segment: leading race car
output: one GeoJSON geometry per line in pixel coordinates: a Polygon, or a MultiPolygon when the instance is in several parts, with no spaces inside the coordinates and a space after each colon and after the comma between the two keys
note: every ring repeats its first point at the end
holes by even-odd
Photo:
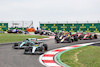
{"type": "Polygon", "coordinates": [[[36,29],[35,34],[46,35],[50,35],[48,36],[56,35],[52,32],[47,30],[37,30],[36,29]]]}
{"type": "Polygon", "coordinates": [[[20,42],[14,43],[15,44],[11,47],[13,48],[16,49],[23,49],[28,46],[29,46],[30,41],[31,43],[35,43],[33,42],[37,41],[37,38],[29,38],[23,41],[24,42],[20,42]]]}
{"type": "Polygon", "coordinates": [[[45,43],[41,41],[35,41],[37,42],[33,43],[30,42],[28,47],[25,48],[24,54],[43,54],[46,50],[47,52],[48,48],[47,44],[43,44],[45,43]]]}
{"type": "Polygon", "coordinates": [[[65,42],[69,42],[70,43],[74,41],[78,41],[78,39],[77,35],[74,34],[73,36],[72,34],[67,32],[65,32],[61,33],[63,32],[59,33],[61,34],[55,35],[55,39],[57,43],[61,42],[61,43],[65,42]]]}
{"type": "Polygon", "coordinates": [[[86,33],[86,34],[83,38],[83,40],[93,39],[97,39],[97,34],[93,33],[86,33]]]}

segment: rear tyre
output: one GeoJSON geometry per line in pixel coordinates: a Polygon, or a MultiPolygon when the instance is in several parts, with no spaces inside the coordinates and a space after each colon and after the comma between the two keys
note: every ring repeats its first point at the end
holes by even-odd
{"type": "Polygon", "coordinates": [[[14,43],[14,46],[18,46],[18,43],[14,43]]]}
{"type": "Polygon", "coordinates": [[[74,39],[76,41],[78,41],[78,36],[75,36],[74,39]]]}
{"type": "Polygon", "coordinates": [[[55,37],[56,43],[59,43],[60,41],[58,36],[56,34],[55,37]]]}
{"type": "Polygon", "coordinates": [[[72,39],[70,37],[68,41],[70,44],[72,41],[72,39]]]}
{"type": "Polygon", "coordinates": [[[25,52],[28,52],[29,48],[26,47],[25,50],[25,52]]]}
{"type": "Polygon", "coordinates": [[[35,34],[37,34],[37,31],[35,31],[35,34]]]}
{"type": "Polygon", "coordinates": [[[97,35],[94,35],[94,38],[97,39],[97,35]]]}
{"type": "Polygon", "coordinates": [[[59,38],[56,34],[55,36],[55,40],[59,39],[59,38]]]}
{"type": "Polygon", "coordinates": [[[43,35],[43,32],[40,32],[40,35],[43,35]]]}
{"type": "Polygon", "coordinates": [[[47,44],[43,44],[44,47],[47,52],[48,48],[47,44]]]}

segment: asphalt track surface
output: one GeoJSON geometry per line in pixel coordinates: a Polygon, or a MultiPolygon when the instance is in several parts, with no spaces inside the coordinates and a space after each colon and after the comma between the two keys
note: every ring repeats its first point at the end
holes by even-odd
{"type": "MultiPolygon", "coordinates": [[[[24,49],[13,49],[12,46],[14,44],[9,44],[5,45],[0,45],[0,67],[46,67],[42,65],[39,61],[39,56],[41,55],[24,55],[23,52],[24,54],[24,49]]],[[[68,43],[59,43],[59,44],[54,42],[56,41],[54,39],[45,41],[45,43],[49,44],[48,45],[48,50],[50,50],[62,47],[67,46],[78,44],[84,43],[88,43],[98,41],[100,41],[100,36],[98,36],[98,39],[88,40],[79,40],[78,42],[68,43]]]]}

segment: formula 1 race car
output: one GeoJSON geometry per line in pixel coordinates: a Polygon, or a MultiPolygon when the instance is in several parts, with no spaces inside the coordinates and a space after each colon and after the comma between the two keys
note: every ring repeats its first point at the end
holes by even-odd
{"type": "Polygon", "coordinates": [[[46,30],[41,30],[40,35],[49,35],[50,36],[55,35],[53,32],[46,30]]]}
{"type": "Polygon", "coordinates": [[[16,33],[25,34],[29,34],[29,32],[21,30],[22,29],[10,29],[6,32],[11,33],[16,33]]]}
{"type": "Polygon", "coordinates": [[[93,33],[86,33],[86,34],[83,38],[83,40],[93,39],[97,39],[97,34],[93,33]]]}
{"type": "Polygon", "coordinates": [[[86,33],[83,31],[77,31],[77,33],[76,33],[78,37],[78,39],[82,40],[84,36],[86,33]]]}
{"type": "Polygon", "coordinates": [[[56,35],[52,32],[47,30],[37,30],[36,29],[35,34],[46,35],[50,35],[48,36],[56,35]]]}
{"type": "Polygon", "coordinates": [[[14,43],[14,46],[13,44],[12,48],[17,49],[23,49],[28,46],[29,46],[30,41],[32,43],[33,43],[38,40],[35,38],[29,38],[27,39],[22,42],[14,43]]]}
{"type": "Polygon", "coordinates": [[[46,50],[47,52],[48,48],[47,44],[44,44],[44,42],[38,41],[34,43],[31,43],[30,41],[29,45],[31,46],[26,47],[24,53],[25,54],[43,54],[46,50]]]}
{"type": "Polygon", "coordinates": [[[56,35],[55,34],[55,39],[57,43],[61,42],[61,43],[65,42],[69,42],[70,43],[74,41],[78,41],[78,36],[76,35],[71,35],[71,33],[65,33],[63,34],[58,35],[60,34],[56,35]]]}

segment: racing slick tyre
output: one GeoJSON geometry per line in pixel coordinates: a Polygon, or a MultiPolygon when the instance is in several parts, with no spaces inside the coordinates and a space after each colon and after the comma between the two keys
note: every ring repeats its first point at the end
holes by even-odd
{"type": "Polygon", "coordinates": [[[35,34],[37,34],[37,31],[35,31],[35,34]]]}
{"type": "Polygon", "coordinates": [[[56,43],[59,43],[60,41],[60,39],[58,38],[56,38],[56,43]]]}
{"type": "Polygon", "coordinates": [[[94,38],[97,39],[97,35],[94,35],[94,38]]]}
{"type": "Polygon", "coordinates": [[[28,52],[29,48],[27,46],[25,49],[25,52],[28,52]]]}
{"type": "Polygon", "coordinates": [[[72,42],[74,42],[73,38],[72,40],[71,38],[72,42]]]}
{"type": "Polygon", "coordinates": [[[48,35],[47,31],[45,34],[46,35],[48,35]]]}
{"type": "Polygon", "coordinates": [[[14,43],[14,46],[18,46],[18,43],[14,43]]]}
{"type": "Polygon", "coordinates": [[[71,37],[70,39],[69,37],[68,42],[71,43],[72,41],[71,37]]]}
{"type": "Polygon", "coordinates": [[[78,41],[78,36],[75,36],[74,39],[76,41],[78,41]]]}
{"type": "Polygon", "coordinates": [[[56,36],[55,34],[55,41],[58,37],[57,34],[56,36]]]}
{"type": "Polygon", "coordinates": [[[48,48],[47,44],[43,44],[44,47],[47,52],[48,48]]]}
{"type": "Polygon", "coordinates": [[[40,35],[43,35],[43,32],[40,32],[40,35]]]}
{"type": "Polygon", "coordinates": [[[68,42],[71,43],[72,43],[72,40],[70,38],[68,42]]]}
{"type": "Polygon", "coordinates": [[[59,37],[57,36],[55,36],[56,43],[59,43],[60,41],[59,37]]]}

